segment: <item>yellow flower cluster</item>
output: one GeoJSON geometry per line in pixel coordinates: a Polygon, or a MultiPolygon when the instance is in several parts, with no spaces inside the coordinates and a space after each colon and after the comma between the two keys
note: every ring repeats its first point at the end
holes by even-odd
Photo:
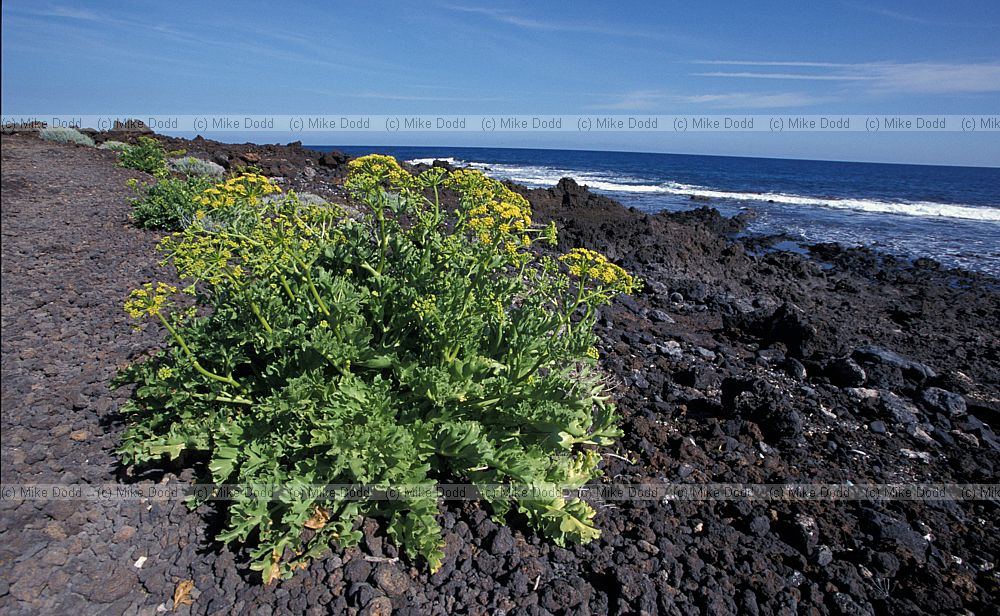
{"type": "Polygon", "coordinates": [[[599,351],[596,347],[590,346],[586,351],[586,356],[597,361],[600,357],[599,351]]]}
{"type": "Polygon", "coordinates": [[[239,278],[244,274],[241,266],[233,263],[242,244],[221,233],[197,233],[190,230],[169,236],[162,241],[159,249],[169,255],[181,278],[192,278],[205,281],[213,285],[218,284],[227,279],[233,280],[239,278]]]}
{"type": "Polygon", "coordinates": [[[586,280],[592,280],[601,285],[606,286],[623,293],[632,293],[636,287],[636,280],[622,268],[612,263],[603,255],[595,251],[582,248],[577,248],[558,258],[567,265],[571,276],[586,280]]]}
{"type": "Polygon", "coordinates": [[[428,294],[414,301],[411,306],[422,319],[435,313],[437,308],[437,299],[435,294],[428,294]]]}
{"type": "Polygon", "coordinates": [[[168,366],[161,366],[157,371],[157,377],[161,380],[166,380],[170,378],[175,374],[172,368],[168,366]]]}
{"type": "Polygon", "coordinates": [[[469,226],[483,243],[491,244],[498,239],[504,239],[508,251],[516,250],[517,244],[530,245],[530,239],[524,232],[532,224],[530,204],[524,197],[512,191],[500,181],[490,178],[475,170],[461,169],[452,172],[444,186],[460,190],[468,207],[469,226]],[[510,236],[515,236],[516,242],[510,236]]]}
{"type": "Polygon", "coordinates": [[[205,190],[202,195],[194,198],[194,202],[206,208],[213,209],[231,207],[241,203],[256,205],[264,195],[281,192],[281,189],[264,176],[256,173],[244,173],[205,190]]]}
{"type": "Polygon", "coordinates": [[[132,318],[141,318],[145,316],[152,316],[159,315],[165,307],[169,307],[168,298],[177,291],[176,287],[165,283],[147,283],[141,288],[133,290],[124,305],[125,312],[132,318]]]}
{"type": "Polygon", "coordinates": [[[426,188],[442,185],[448,172],[446,169],[439,167],[432,167],[424,171],[417,176],[416,181],[419,186],[426,188]]]}
{"type": "Polygon", "coordinates": [[[353,192],[366,192],[387,182],[391,187],[399,189],[412,187],[414,179],[412,175],[403,169],[394,157],[377,154],[371,154],[351,160],[348,164],[348,177],[344,187],[353,192]]]}
{"type": "Polygon", "coordinates": [[[554,221],[550,221],[549,225],[546,226],[543,232],[543,237],[548,245],[555,248],[558,244],[558,230],[554,221]]]}
{"type": "MultiPolygon", "coordinates": [[[[293,269],[295,259],[309,260],[308,253],[344,236],[338,226],[344,210],[333,204],[303,204],[293,191],[276,199],[260,203],[258,207],[237,207],[229,212],[238,217],[239,224],[220,229],[215,225],[204,226],[198,223],[205,215],[202,209],[195,213],[195,224],[164,239],[157,247],[176,268],[180,277],[204,281],[211,285],[230,284],[243,287],[249,277],[266,278],[293,269]]],[[[280,191],[260,174],[245,174],[209,190],[203,198],[218,197],[213,191],[228,194],[214,207],[229,207],[228,203],[256,205],[260,196],[280,191]]],[[[278,288],[273,280],[272,287],[278,288]]]]}
{"type": "Polygon", "coordinates": [[[456,169],[451,172],[442,184],[446,187],[459,191],[467,202],[474,203],[489,199],[493,196],[489,183],[494,181],[479,171],[470,169],[456,169]]]}

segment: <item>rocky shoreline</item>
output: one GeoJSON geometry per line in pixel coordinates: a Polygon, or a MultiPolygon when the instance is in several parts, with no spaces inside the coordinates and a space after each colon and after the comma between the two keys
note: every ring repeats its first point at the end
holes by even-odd
{"type": "MultiPolygon", "coordinates": [[[[561,245],[597,249],[646,281],[645,292],[604,309],[598,328],[603,366],[614,385],[626,437],[605,457],[606,480],[618,483],[883,484],[996,483],[1000,456],[1000,281],[985,275],[945,269],[928,260],[907,261],[864,250],[817,244],[806,255],[770,250],[767,241],[733,239],[741,224],[707,208],[676,214],[645,215],[565,180],[552,189],[518,189],[531,201],[537,222],[558,221],[561,245]]],[[[0,501],[0,608],[6,613],[156,613],[170,607],[177,583],[193,580],[192,605],[178,605],[178,613],[539,614],[990,614],[1000,593],[998,500],[961,501],[626,500],[598,510],[602,539],[586,546],[560,549],[516,524],[498,528],[475,503],[451,504],[441,513],[447,541],[445,566],[435,575],[399,556],[376,521],[366,520],[361,548],[335,551],[288,581],[262,587],[247,569],[246,558],[206,539],[217,519],[209,509],[189,514],[181,502],[0,501]]],[[[129,392],[107,389],[116,368],[150,349],[156,332],[132,333],[119,306],[128,289],[155,275],[155,234],[129,226],[126,180],[143,174],[113,167],[113,152],[42,142],[32,135],[3,136],[3,483],[184,481],[190,474],[127,478],[112,454],[122,425],[115,412],[129,392]]],[[[252,164],[296,189],[345,203],[346,155],[311,151],[298,144],[263,146],[160,137],[166,146],[232,168],[252,164]]],[[[97,142],[126,136],[95,132],[97,142]]]]}

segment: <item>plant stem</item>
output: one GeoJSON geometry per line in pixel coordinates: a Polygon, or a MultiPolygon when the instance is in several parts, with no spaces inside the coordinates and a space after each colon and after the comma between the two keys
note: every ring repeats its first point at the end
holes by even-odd
{"type": "Polygon", "coordinates": [[[439,189],[438,184],[435,183],[434,186],[434,229],[437,229],[440,223],[440,204],[439,189]]]}
{"type": "Polygon", "coordinates": [[[267,321],[260,312],[259,308],[255,302],[251,301],[250,300],[249,304],[252,311],[257,318],[268,333],[273,333],[273,330],[267,321]]]}
{"type": "Polygon", "coordinates": [[[583,295],[587,278],[585,274],[580,276],[578,283],[578,290],[577,297],[573,306],[570,310],[567,311],[563,320],[567,331],[567,335],[572,334],[572,328],[571,315],[576,312],[577,309],[581,304],[583,300],[583,295]]]}
{"type": "MultiPolygon", "coordinates": [[[[253,313],[268,333],[273,333],[273,330],[261,313],[256,303],[251,300],[247,300],[253,313]]],[[[238,289],[241,288],[238,280],[230,272],[223,270],[222,272],[229,280],[233,287],[238,289]]]]}
{"type": "Polygon", "coordinates": [[[194,394],[196,397],[220,402],[246,405],[250,405],[254,404],[254,401],[240,396],[232,396],[234,397],[220,395],[218,396],[210,396],[202,394],[194,394]]]}
{"type": "Polygon", "coordinates": [[[387,258],[387,239],[385,231],[385,220],[384,205],[385,193],[380,194],[375,212],[378,223],[379,247],[380,250],[379,263],[377,270],[379,277],[383,273],[387,258]]]}
{"type": "Polygon", "coordinates": [[[295,301],[296,297],[292,291],[289,285],[287,280],[283,274],[279,273],[279,279],[284,290],[288,296],[290,300],[295,301]]]}
{"type": "Polygon", "coordinates": [[[302,273],[315,300],[316,300],[321,311],[326,316],[330,316],[329,310],[326,304],[321,297],[317,289],[309,272],[309,268],[301,258],[296,255],[290,253],[295,262],[302,268],[302,273]]]}
{"type": "Polygon", "coordinates": [[[362,263],[360,266],[361,268],[375,277],[380,279],[381,275],[375,268],[373,268],[370,264],[366,263],[362,263]]]}
{"type": "Polygon", "coordinates": [[[221,376],[209,371],[202,367],[193,353],[187,345],[183,338],[170,324],[163,315],[158,313],[157,316],[175,340],[181,347],[190,360],[197,371],[204,376],[213,380],[233,386],[237,388],[242,386],[230,376],[221,376]]]}

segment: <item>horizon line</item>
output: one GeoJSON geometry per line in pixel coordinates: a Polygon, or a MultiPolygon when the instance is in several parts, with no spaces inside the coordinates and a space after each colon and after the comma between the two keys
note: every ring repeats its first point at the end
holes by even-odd
{"type": "Polygon", "coordinates": [[[740,158],[747,159],[837,163],[938,167],[1000,170],[1000,163],[993,165],[977,165],[938,163],[889,162],[885,161],[808,158],[802,158],[779,156],[763,156],[724,154],[712,154],[642,150],[593,149],[575,148],[533,147],[438,145],[369,144],[307,144],[303,142],[302,147],[308,149],[315,147],[378,148],[409,148],[509,150],[559,151],[576,152],[590,152],[618,154],[644,154],[725,158],[740,158]]]}

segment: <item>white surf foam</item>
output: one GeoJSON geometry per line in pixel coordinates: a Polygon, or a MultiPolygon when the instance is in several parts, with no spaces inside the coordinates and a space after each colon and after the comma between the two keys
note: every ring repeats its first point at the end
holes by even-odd
{"type": "Polygon", "coordinates": [[[781,193],[759,193],[724,191],[671,182],[661,185],[663,192],[672,194],[710,198],[769,202],[793,205],[816,206],[879,213],[926,217],[941,217],[983,221],[1000,222],[1000,209],[924,201],[912,202],[898,202],[873,199],[851,198],[827,198],[781,193]]]}
{"type": "Polygon", "coordinates": [[[437,160],[443,161],[453,166],[463,166],[464,162],[451,157],[431,157],[429,158],[417,158],[405,161],[407,163],[415,165],[420,164],[431,165],[437,160]]]}
{"type": "MultiPolygon", "coordinates": [[[[766,202],[809,207],[821,207],[884,214],[1000,222],[1000,208],[985,207],[924,201],[909,202],[859,198],[836,198],[769,192],[726,191],[702,186],[671,182],[653,184],[640,178],[617,176],[607,172],[566,169],[545,166],[471,162],[447,158],[441,158],[456,166],[479,169],[488,175],[533,187],[551,187],[564,177],[570,177],[579,184],[601,192],[641,194],[660,194],[755,202],[766,202]]],[[[407,161],[412,163],[423,162],[430,165],[435,158],[407,161]]]]}

